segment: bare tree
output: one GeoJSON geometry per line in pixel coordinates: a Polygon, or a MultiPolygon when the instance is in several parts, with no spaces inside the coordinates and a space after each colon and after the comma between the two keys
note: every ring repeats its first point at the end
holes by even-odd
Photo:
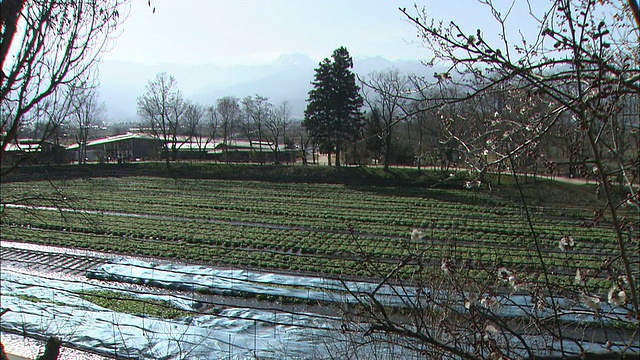
{"type": "Polygon", "coordinates": [[[312,154],[312,163],[315,164],[316,162],[316,153],[315,149],[311,144],[311,138],[304,127],[301,122],[295,122],[290,125],[290,130],[294,137],[295,141],[299,147],[301,155],[303,165],[308,165],[308,160],[307,155],[310,151],[312,154]]]}
{"type": "Polygon", "coordinates": [[[291,112],[290,107],[287,101],[283,101],[278,108],[275,109],[266,119],[265,123],[267,139],[269,140],[269,145],[274,154],[274,159],[275,163],[279,163],[281,161],[279,154],[280,145],[284,143],[287,128],[291,123],[291,112]]]}
{"type": "Polygon", "coordinates": [[[90,138],[90,134],[92,127],[103,114],[106,110],[103,104],[99,102],[98,92],[94,89],[75,89],[71,88],[66,94],[72,101],[71,116],[74,120],[75,136],[79,146],[78,151],[79,156],[78,160],[80,164],[85,164],[87,156],[87,143],[90,138]]]}
{"type": "Polygon", "coordinates": [[[242,102],[244,116],[243,117],[243,132],[245,137],[249,140],[251,149],[253,150],[252,138],[254,139],[253,133],[256,132],[259,150],[259,160],[262,165],[264,162],[263,145],[265,125],[269,118],[272,117],[273,109],[273,105],[268,100],[268,98],[256,94],[255,97],[248,96],[243,99],[242,102]]]}
{"type": "Polygon", "coordinates": [[[46,99],[33,107],[22,119],[23,124],[16,135],[27,139],[29,148],[25,148],[20,142],[16,141],[14,143],[15,148],[22,151],[22,155],[10,163],[3,162],[1,173],[2,176],[10,173],[16,168],[25,163],[37,164],[43,162],[59,162],[63,160],[63,154],[59,151],[49,152],[54,149],[50,145],[60,146],[66,133],[69,131],[67,121],[71,115],[73,108],[73,100],[71,87],[67,86],[61,86],[46,99]]]}
{"type": "Polygon", "coordinates": [[[184,123],[185,133],[191,143],[195,143],[198,148],[199,157],[203,158],[206,151],[206,147],[213,139],[207,135],[202,121],[205,115],[205,108],[202,106],[197,104],[187,103],[184,115],[184,123]]]}
{"type": "MultiPolygon", "coordinates": [[[[433,50],[436,56],[453,64],[452,70],[484,78],[486,86],[475,90],[474,94],[481,94],[500,85],[509,86],[513,79],[517,80],[516,85],[544,94],[545,100],[549,102],[552,114],[566,114],[574,118],[576,127],[585,134],[585,139],[591,150],[590,160],[594,165],[606,197],[609,201],[609,209],[618,238],[621,262],[629,279],[633,278],[623,232],[617,212],[618,201],[614,200],[611,187],[608,180],[609,173],[601,149],[606,149],[614,154],[617,171],[622,173],[631,198],[638,196],[632,175],[637,163],[633,158],[636,154],[623,154],[617,141],[609,141],[602,136],[610,121],[615,121],[619,116],[624,100],[637,99],[640,93],[640,55],[639,49],[640,28],[635,26],[632,18],[633,6],[627,7],[625,3],[585,1],[561,1],[553,3],[550,8],[540,14],[531,13],[540,28],[538,38],[528,41],[522,37],[518,43],[510,43],[507,24],[509,12],[500,10],[487,1],[480,1],[489,7],[490,12],[503,31],[501,43],[492,45],[479,30],[470,35],[454,22],[447,27],[430,22],[425,12],[413,16],[403,11],[424,37],[426,46],[433,50]],[[476,67],[481,64],[487,68],[480,70],[476,67]]],[[[634,312],[638,314],[638,302],[635,283],[631,280],[630,287],[634,312]]]]}
{"type": "MultiPolygon", "coordinates": [[[[407,119],[408,140],[413,144],[414,152],[416,155],[416,165],[419,172],[425,163],[435,164],[438,155],[434,152],[438,150],[438,139],[441,138],[444,132],[438,111],[428,104],[410,103],[408,112],[412,114],[407,119]],[[418,108],[430,109],[431,110],[417,111],[418,108]]],[[[429,100],[423,99],[422,102],[429,102],[429,100]]]]}
{"type": "Polygon", "coordinates": [[[375,115],[372,119],[380,120],[378,137],[382,140],[382,153],[384,157],[384,169],[388,170],[393,156],[392,152],[394,144],[393,139],[393,126],[398,123],[398,119],[403,118],[405,114],[404,107],[406,107],[409,99],[410,82],[408,77],[395,68],[384,71],[370,73],[366,78],[359,80],[363,86],[364,99],[365,103],[375,115]]]}
{"type": "Polygon", "coordinates": [[[216,108],[214,105],[206,106],[206,125],[208,130],[207,132],[212,139],[216,139],[218,135],[218,132],[220,128],[219,116],[217,116],[216,112],[216,108]]]}
{"type": "Polygon", "coordinates": [[[51,95],[62,85],[72,84],[76,86],[85,87],[95,81],[94,67],[100,58],[100,54],[107,48],[114,36],[116,28],[121,22],[121,15],[127,0],[56,1],[8,0],[1,3],[0,19],[3,31],[0,46],[0,101],[3,113],[0,131],[3,135],[1,140],[0,157],[4,157],[4,153],[8,145],[14,141],[30,112],[37,111],[36,107],[51,95]]]}
{"type": "Polygon", "coordinates": [[[217,143],[220,129],[221,129],[221,118],[217,111],[216,106],[210,104],[206,109],[205,117],[206,123],[204,124],[205,130],[202,132],[207,134],[210,140],[217,144],[215,146],[219,145],[217,143]]]}
{"type": "Polygon", "coordinates": [[[150,80],[146,88],[146,92],[142,97],[138,98],[138,113],[147,123],[156,138],[162,142],[162,148],[167,167],[170,168],[170,159],[177,160],[178,143],[179,141],[178,137],[184,112],[186,108],[186,104],[181,93],[177,88],[177,84],[174,77],[163,72],[157,74],[155,80],[150,80]]]}
{"type": "Polygon", "coordinates": [[[236,130],[241,115],[241,111],[239,103],[239,99],[231,96],[227,96],[217,100],[215,110],[212,114],[212,118],[216,120],[211,124],[218,124],[219,127],[222,133],[223,145],[223,160],[228,162],[228,148],[230,140],[236,130]]]}

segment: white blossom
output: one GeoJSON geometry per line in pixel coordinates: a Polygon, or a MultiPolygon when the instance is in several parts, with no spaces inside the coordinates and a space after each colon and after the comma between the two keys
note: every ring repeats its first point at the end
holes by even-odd
{"type": "Polygon", "coordinates": [[[618,281],[625,285],[629,285],[629,280],[627,276],[626,275],[624,276],[620,276],[618,277],[618,281]]]}
{"type": "Polygon", "coordinates": [[[519,281],[515,275],[511,275],[510,277],[509,275],[508,281],[513,290],[516,291],[523,290],[528,291],[529,289],[529,284],[519,281]]]}
{"type": "Polygon", "coordinates": [[[499,330],[496,324],[492,322],[488,322],[485,326],[485,332],[488,334],[493,335],[497,335],[499,332],[499,330]]]}
{"type": "Polygon", "coordinates": [[[492,311],[492,312],[496,312],[500,310],[501,309],[501,305],[499,301],[493,297],[487,296],[486,296],[481,299],[480,304],[484,307],[492,311]]]}
{"type": "Polygon", "coordinates": [[[450,264],[449,266],[449,261],[447,258],[443,258],[441,264],[441,268],[445,275],[450,275],[451,271],[450,264]]]}
{"type": "Polygon", "coordinates": [[[609,290],[608,295],[608,300],[609,304],[616,306],[622,306],[626,304],[627,300],[627,295],[625,291],[624,290],[620,290],[618,286],[616,285],[615,285],[609,290]]]}
{"type": "Polygon", "coordinates": [[[580,296],[580,300],[584,306],[592,310],[596,311],[600,310],[601,305],[601,301],[599,297],[595,295],[591,295],[582,293],[580,296]]]}
{"type": "Polygon", "coordinates": [[[567,251],[572,249],[575,245],[575,239],[573,236],[569,235],[565,235],[559,240],[559,244],[558,247],[563,251],[567,251]]]}
{"type": "Polygon", "coordinates": [[[466,181],[465,184],[465,188],[470,189],[476,189],[481,187],[482,183],[480,180],[476,180],[478,181],[466,181]]]}
{"type": "Polygon", "coordinates": [[[574,278],[574,284],[577,285],[584,285],[585,281],[586,271],[584,274],[580,269],[576,269],[576,274],[574,278]]]}
{"type": "Polygon", "coordinates": [[[411,240],[414,241],[419,241],[422,239],[423,235],[422,231],[418,229],[414,228],[411,233],[411,240]]]}
{"type": "Polygon", "coordinates": [[[476,306],[478,298],[478,296],[477,295],[472,293],[473,294],[470,294],[465,302],[464,306],[466,309],[470,309],[472,307],[476,306]]]}

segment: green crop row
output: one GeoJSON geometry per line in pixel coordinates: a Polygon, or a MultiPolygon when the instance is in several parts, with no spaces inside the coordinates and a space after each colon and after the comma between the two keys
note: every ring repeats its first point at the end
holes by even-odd
{"type": "MultiPolygon", "coordinates": [[[[350,190],[338,185],[274,184],[213,181],[181,181],[180,186],[163,179],[150,179],[151,186],[143,187],[141,179],[134,179],[134,186],[121,179],[115,179],[107,186],[108,180],[100,179],[98,187],[91,181],[78,180],[61,185],[74,199],[70,206],[77,208],[100,211],[112,211],[137,214],[166,215],[197,219],[267,223],[288,226],[309,227],[330,230],[342,230],[352,227],[358,231],[387,236],[403,236],[413,227],[445,232],[453,231],[456,236],[472,241],[477,233],[492,238],[502,236],[529,237],[529,230],[517,206],[491,206],[469,205],[465,202],[444,201],[440,199],[448,197],[462,201],[467,196],[477,197],[477,194],[467,195],[463,191],[440,190],[436,198],[429,198],[429,191],[425,191],[427,197],[388,196],[384,193],[364,196],[361,191],[350,190]],[[339,193],[340,198],[330,198],[330,202],[326,202],[327,194],[339,193]],[[301,186],[305,196],[298,196],[301,186]],[[416,204],[433,204],[420,207],[416,204]]],[[[551,240],[569,233],[575,234],[582,231],[581,223],[573,219],[557,219],[545,214],[535,220],[539,236],[551,240]]],[[[611,240],[611,232],[597,235],[604,240],[611,240]]],[[[29,191],[33,191],[34,184],[27,182],[29,191]]],[[[43,190],[49,185],[42,183],[43,190]]],[[[439,239],[451,237],[445,235],[439,239]]]]}
{"type": "MultiPolygon", "coordinates": [[[[3,240],[25,241],[195,261],[207,263],[338,274],[365,275],[375,263],[377,271],[392,269],[401,259],[414,252],[424,252],[427,261],[437,270],[443,256],[472,264],[478,268],[495,268],[499,263],[524,273],[539,273],[540,266],[534,241],[520,205],[503,201],[486,194],[459,190],[358,187],[324,184],[296,184],[208,180],[170,180],[162,178],[129,177],[125,178],[102,178],[54,182],[55,189],[47,182],[18,182],[2,184],[3,201],[36,206],[50,206],[57,204],[65,208],[88,210],[84,212],[59,211],[5,207],[2,219],[3,240]],[[422,229],[424,239],[416,242],[409,240],[412,228],[422,229]]],[[[588,209],[556,209],[539,206],[531,208],[532,219],[546,265],[561,276],[567,276],[577,268],[597,270],[604,259],[617,250],[613,232],[605,227],[583,227],[591,215],[588,209]],[[558,239],[570,233],[577,239],[576,247],[568,254],[558,249],[558,239]]],[[[407,277],[414,270],[406,270],[407,277]]]]}

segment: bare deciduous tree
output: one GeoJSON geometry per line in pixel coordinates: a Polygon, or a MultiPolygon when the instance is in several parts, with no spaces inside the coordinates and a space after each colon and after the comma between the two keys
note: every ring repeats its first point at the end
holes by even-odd
{"type": "Polygon", "coordinates": [[[264,164],[263,148],[264,132],[266,123],[269,118],[273,116],[273,105],[268,100],[268,98],[256,94],[255,97],[248,96],[243,99],[242,102],[244,116],[243,117],[243,132],[245,137],[249,140],[251,149],[253,150],[253,139],[257,138],[259,154],[259,163],[264,164]]]}
{"type": "Polygon", "coordinates": [[[3,157],[7,146],[15,140],[18,133],[29,117],[34,118],[28,114],[63,85],[70,85],[85,87],[95,81],[94,68],[100,58],[100,54],[108,47],[115,34],[116,28],[121,22],[127,0],[54,1],[6,0],[1,3],[2,41],[0,45],[0,101],[2,108],[0,157],[3,157]]]}
{"type": "Polygon", "coordinates": [[[186,107],[186,103],[181,93],[177,88],[177,84],[174,77],[164,72],[157,74],[155,80],[150,80],[146,88],[146,92],[142,97],[138,98],[138,113],[147,123],[156,138],[162,142],[163,155],[166,161],[167,168],[171,167],[170,163],[171,159],[177,160],[178,143],[179,141],[178,137],[184,112],[186,107]]]}
{"type": "Polygon", "coordinates": [[[205,131],[202,121],[205,116],[205,108],[202,106],[197,104],[187,103],[184,115],[184,122],[185,134],[191,143],[195,143],[198,148],[199,157],[203,158],[206,151],[206,147],[212,140],[205,131]]]}
{"type": "Polygon", "coordinates": [[[436,108],[430,105],[428,99],[423,99],[424,104],[416,103],[410,103],[408,112],[412,115],[406,118],[407,123],[408,139],[413,144],[414,152],[416,155],[416,167],[420,171],[424,163],[428,163],[435,164],[438,156],[436,152],[438,148],[438,140],[444,133],[443,124],[439,121],[440,117],[436,108]],[[428,110],[418,111],[417,109],[430,109],[428,110]]]}
{"type": "Polygon", "coordinates": [[[228,162],[228,148],[230,140],[237,128],[241,113],[241,109],[239,103],[239,99],[231,96],[227,96],[217,100],[215,110],[211,114],[210,120],[216,120],[210,123],[213,130],[214,124],[217,124],[216,128],[220,129],[222,133],[223,145],[223,160],[228,162]]]}
{"type": "Polygon", "coordinates": [[[283,101],[267,118],[265,122],[265,126],[267,130],[267,140],[269,141],[269,145],[274,154],[274,159],[275,163],[279,163],[281,161],[279,151],[280,149],[280,145],[284,143],[287,130],[287,128],[291,123],[291,112],[290,107],[287,101],[283,101]]]}
{"type": "Polygon", "coordinates": [[[87,152],[87,143],[90,138],[91,127],[96,123],[106,110],[103,104],[99,102],[98,92],[94,89],[78,89],[70,88],[66,94],[71,100],[71,117],[74,119],[73,124],[76,140],[79,146],[78,151],[79,156],[78,161],[82,164],[86,164],[87,152]]]}
{"type": "Polygon", "coordinates": [[[382,151],[384,158],[384,169],[388,170],[393,156],[392,152],[394,143],[393,133],[394,125],[397,124],[399,119],[404,117],[405,113],[404,107],[406,107],[409,99],[410,82],[408,77],[395,68],[384,71],[370,73],[366,78],[359,80],[363,86],[364,99],[365,103],[376,115],[371,118],[380,120],[379,126],[380,130],[377,136],[381,139],[382,151]]]}

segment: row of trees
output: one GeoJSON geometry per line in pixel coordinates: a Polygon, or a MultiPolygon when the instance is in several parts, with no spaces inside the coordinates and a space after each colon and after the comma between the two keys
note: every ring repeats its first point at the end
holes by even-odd
{"type": "Polygon", "coordinates": [[[291,122],[290,107],[286,101],[275,107],[268,98],[258,95],[246,97],[242,99],[229,96],[218,99],[214,105],[204,106],[195,104],[184,98],[177,86],[175,78],[165,73],[160,73],[147,85],[145,94],[138,99],[138,113],[143,120],[143,124],[159,139],[162,140],[164,157],[169,168],[171,159],[177,159],[180,146],[188,142],[197,146],[203,155],[209,142],[221,138],[225,152],[232,138],[241,137],[249,142],[251,149],[256,151],[260,162],[264,162],[263,151],[268,149],[274,153],[275,161],[280,162],[279,152],[283,144],[288,140],[285,135],[291,122]]]}
{"type": "MultiPolygon", "coordinates": [[[[461,69],[435,74],[435,81],[411,74],[405,74],[394,68],[369,74],[358,78],[351,72],[352,61],[345,48],[339,48],[317,68],[303,123],[314,146],[326,153],[336,153],[336,166],[340,166],[341,153],[355,163],[363,164],[375,159],[382,159],[386,170],[392,164],[439,164],[446,167],[462,162],[484,174],[490,167],[500,172],[509,157],[519,172],[545,173],[554,174],[559,164],[563,167],[563,172],[573,177],[589,175],[585,172],[591,167],[585,134],[574,114],[553,106],[554,95],[538,90],[537,84],[490,69],[462,71],[461,69]]],[[[638,133],[639,95],[631,91],[616,95],[616,104],[609,117],[615,120],[601,130],[616,139],[619,154],[637,154],[639,146],[638,133]]],[[[559,73],[560,69],[553,69],[554,75],[563,80],[568,75],[559,73]]],[[[602,155],[611,160],[616,156],[610,152],[602,155]]],[[[570,89],[558,88],[559,93],[570,89]]]]}
{"type": "MultiPolygon", "coordinates": [[[[212,138],[221,140],[228,145],[231,139],[245,138],[255,145],[256,155],[267,149],[274,152],[276,160],[280,159],[279,149],[283,143],[292,148],[297,145],[305,153],[317,150],[336,153],[335,139],[339,140],[346,151],[342,155],[353,163],[364,164],[381,158],[386,169],[393,164],[415,164],[420,168],[423,164],[448,166],[464,161],[480,171],[503,169],[504,151],[509,146],[529,140],[512,158],[519,172],[557,172],[560,165],[563,172],[575,177],[584,176],[589,164],[583,136],[567,113],[559,114],[546,124],[542,113],[549,110],[543,97],[526,88],[510,87],[497,88],[463,102],[442,103],[439,98],[455,98],[464,90],[452,81],[439,83],[434,88],[423,78],[391,68],[358,78],[359,87],[352,76],[350,85],[353,98],[357,103],[354,121],[338,121],[330,111],[313,113],[320,102],[311,100],[320,93],[314,89],[310,94],[310,103],[306,120],[301,124],[292,121],[287,102],[276,107],[261,95],[243,98],[225,97],[208,106],[193,104],[182,96],[173,77],[161,72],[150,82],[146,92],[139,100],[139,111],[144,123],[165,145],[164,159],[176,159],[181,146],[188,142],[203,154],[212,138]],[[323,136],[322,129],[332,129],[332,133],[323,136]],[[367,113],[361,113],[359,107],[367,108],[367,113]]],[[[49,112],[35,121],[31,131],[22,134],[34,140],[52,132],[57,134],[52,140],[60,139],[64,132],[79,144],[80,161],[86,158],[86,144],[96,133],[92,131],[105,113],[105,108],[98,100],[97,89],[67,87],[50,98],[49,112]]],[[[638,149],[637,123],[638,103],[633,96],[622,101],[618,124],[605,130],[614,131],[623,152],[632,153],[638,149]]]]}
{"type": "MultiPolygon", "coordinates": [[[[402,73],[396,69],[372,73],[357,79],[351,71],[353,62],[346,48],[340,48],[320,64],[316,72],[302,129],[292,127],[288,105],[282,104],[276,108],[260,95],[243,99],[225,98],[208,107],[191,104],[182,97],[172,77],[159,75],[153,80],[139,103],[139,111],[149,128],[168,144],[164,151],[166,159],[176,158],[180,135],[187,135],[204,150],[208,137],[222,137],[227,144],[230,138],[242,137],[255,142],[258,150],[269,143],[276,154],[283,142],[300,144],[304,154],[317,150],[336,155],[336,166],[344,159],[361,164],[382,160],[386,168],[393,164],[439,164],[447,166],[464,160],[481,169],[493,164],[500,168],[508,142],[542,132],[548,135],[529,142],[513,154],[518,170],[533,171],[552,169],[564,162],[570,175],[579,176],[588,166],[584,147],[585,141],[568,113],[558,113],[553,123],[532,122],[524,109],[536,109],[529,101],[549,104],[543,96],[515,80],[510,85],[491,86],[493,79],[482,75],[450,71],[436,74],[436,81],[402,73]],[[462,102],[463,95],[485,87],[491,90],[462,102]],[[520,109],[520,114],[507,109],[520,109]],[[163,91],[169,97],[162,99],[163,91]]],[[[39,67],[57,53],[45,42],[39,52],[29,53],[42,29],[34,29],[26,33],[10,73],[3,78],[3,123],[2,152],[24,127],[34,123],[41,134],[53,133],[66,119],[73,119],[77,141],[83,150],[100,105],[91,100],[84,110],[72,103],[87,104],[72,98],[96,98],[92,86],[94,58],[88,57],[84,63],[73,57],[57,57],[59,70],[50,82],[32,81],[21,87],[19,79],[35,79],[32,66],[25,66],[30,58],[39,67]]],[[[26,13],[33,24],[50,12],[77,16],[89,26],[89,14],[102,13],[101,22],[69,38],[68,44],[83,48],[76,55],[91,55],[104,49],[118,21],[121,2],[107,3],[83,3],[84,8],[65,7],[52,3],[49,8],[35,7],[26,13]],[[90,40],[85,37],[88,33],[101,35],[90,40]]],[[[625,97],[618,126],[608,128],[619,133],[616,137],[626,152],[638,148],[638,140],[630,130],[638,128],[633,116],[637,111],[637,101],[632,97],[625,97]]],[[[3,24],[8,23],[2,46],[10,44],[12,12],[21,11],[24,1],[3,1],[3,24]]]]}
{"type": "MultiPolygon", "coordinates": [[[[433,49],[442,60],[466,40],[475,57],[454,59],[456,66],[436,75],[436,81],[402,73],[394,69],[370,74],[356,81],[351,57],[345,48],[339,48],[317,68],[303,125],[307,132],[286,133],[291,121],[288,107],[284,103],[276,109],[266,98],[257,95],[243,99],[226,98],[207,108],[188,103],[177,90],[174,79],[165,75],[153,80],[139,104],[139,111],[148,124],[170,146],[164,150],[167,159],[176,155],[178,133],[190,135],[198,142],[204,134],[220,136],[227,142],[232,137],[240,136],[256,142],[258,149],[269,142],[277,153],[280,143],[297,141],[302,148],[336,154],[336,166],[345,157],[356,163],[368,163],[371,158],[382,159],[386,168],[393,163],[429,163],[454,164],[464,158],[472,165],[486,168],[488,164],[501,164],[510,146],[517,166],[554,168],[554,160],[568,163],[568,172],[576,177],[588,167],[585,133],[581,133],[573,113],[540,108],[550,104],[549,98],[570,99],[571,89],[558,88],[554,94],[537,90],[543,83],[536,83],[532,79],[512,76],[518,67],[509,70],[472,67],[483,59],[492,63],[525,61],[546,56],[535,52],[530,43],[490,54],[482,34],[461,35],[458,42],[450,41],[454,28],[441,36],[444,44],[433,49]],[[152,102],[164,91],[170,97],[152,102]],[[201,122],[210,119],[207,131],[201,122]],[[360,110],[364,104],[368,109],[366,114],[360,110]],[[522,144],[514,146],[514,140],[522,144]]],[[[25,127],[43,119],[42,134],[53,132],[66,118],[75,117],[78,144],[86,143],[92,117],[86,111],[97,112],[96,105],[83,110],[72,103],[74,97],[96,98],[91,89],[94,78],[93,66],[119,24],[124,1],[78,3],[70,6],[55,1],[31,7],[26,0],[2,1],[2,72],[0,92],[2,103],[2,153],[25,127]],[[23,19],[25,32],[17,31],[19,19],[23,19]]],[[[617,96],[620,89],[614,87],[609,98],[616,98],[617,123],[604,129],[613,133],[622,153],[638,148],[637,132],[637,100],[633,95],[617,96]]],[[[585,51],[594,55],[614,48],[624,50],[611,60],[620,62],[626,56],[627,67],[632,70],[634,51],[618,38],[613,42],[602,41],[608,34],[596,28],[589,33],[594,37],[585,51]]],[[[575,50],[566,44],[575,39],[562,38],[551,27],[544,36],[554,40],[553,52],[566,55],[575,50]]],[[[546,69],[554,68],[556,82],[572,76],[552,62],[546,69]]]]}

